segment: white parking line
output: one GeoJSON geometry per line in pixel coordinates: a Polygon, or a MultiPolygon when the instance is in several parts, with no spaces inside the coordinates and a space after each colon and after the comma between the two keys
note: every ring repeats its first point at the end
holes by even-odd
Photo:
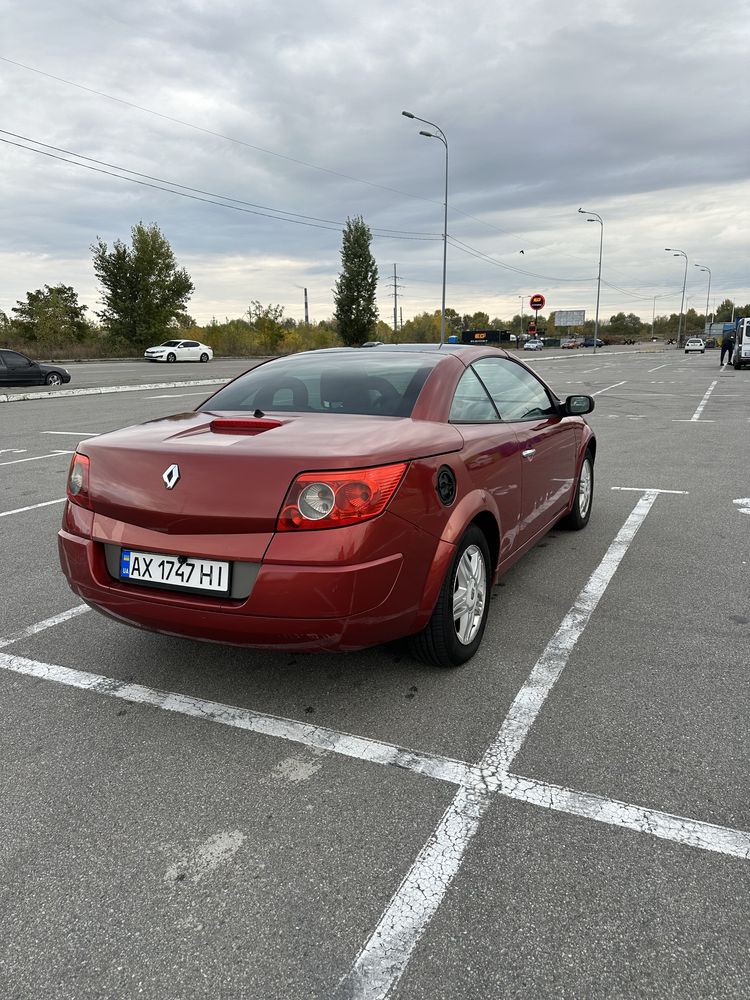
{"type": "Polygon", "coordinates": [[[207,392],[203,392],[189,393],[174,393],[163,395],[158,395],[146,397],[148,399],[162,399],[179,398],[187,396],[205,396],[207,392]]]}
{"type": "MultiPolygon", "coordinates": [[[[554,635],[515,700],[497,736],[478,766],[287,719],[172,692],[161,691],[103,676],[0,653],[0,669],[178,713],[206,721],[289,740],[317,750],[403,769],[460,786],[442,821],[424,847],[349,974],[341,982],[334,996],[344,1000],[384,1000],[399,980],[412,953],[454,877],[493,794],[499,793],[512,799],[693,847],[743,859],[750,859],[750,833],[700,821],[509,773],[509,769],[613,576],[659,493],[683,495],[687,491],[612,487],[617,490],[642,492],[640,499],[554,635]]],[[[80,605],[1,640],[3,647],[86,612],[88,606],[80,605]]],[[[233,835],[227,840],[205,842],[210,856],[228,857],[239,838],[233,835]]]]}
{"type": "MultiPolygon", "coordinates": [[[[350,971],[341,981],[334,997],[339,1000],[378,1000],[387,996],[400,978],[413,952],[461,866],[465,854],[491,801],[490,791],[461,787],[388,905],[373,933],[365,944],[350,971]]],[[[562,672],[572,651],[658,494],[650,490],[642,496],[560,625],[515,699],[495,739],[488,748],[479,766],[483,773],[503,779],[525,740],[552,688],[562,672]]]]}
{"type": "Polygon", "coordinates": [[[101,432],[71,431],[51,430],[53,431],[41,431],[40,434],[59,435],[64,435],[84,437],[91,436],[96,436],[101,432]]]}
{"type": "Polygon", "coordinates": [[[40,460],[56,457],[60,457],[60,455],[69,455],[75,452],[68,450],[56,450],[51,453],[39,456],[3,462],[0,462],[0,466],[5,466],[40,460]]]}
{"type": "MultiPolygon", "coordinates": [[[[416,751],[291,719],[281,718],[247,709],[193,697],[177,692],[154,689],[105,676],[0,652],[0,669],[56,682],[68,686],[135,703],[143,704],[210,722],[287,740],[309,747],[383,765],[389,765],[456,784],[472,784],[472,767],[466,763],[437,755],[416,751]]],[[[18,639],[10,636],[9,640],[0,640],[0,646],[18,639]]]]}
{"type": "Polygon", "coordinates": [[[609,488],[613,491],[621,491],[636,492],[644,494],[646,493],[663,494],[690,495],[688,491],[680,490],[674,490],[650,488],[645,488],[627,487],[616,486],[609,488]]]}
{"type": "Polygon", "coordinates": [[[0,517],[4,517],[56,504],[64,502],[66,498],[65,497],[31,505],[3,512],[0,512],[0,517]]]}
{"type": "Polygon", "coordinates": [[[600,394],[609,390],[609,389],[617,387],[626,384],[626,380],[625,380],[606,387],[591,394],[593,396],[600,394]]]}
{"type": "MultiPolygon", "coordinates": [[[[132,702],[142,703],[216,723],[287,739],[324,753],[332,752],[372,763],[393,766],[461,786],[471,797],[496,792],[515,800],[625,828],[700,849],[747,859],[750,855],[750,833],[656,810],[510,773],[496,773],[449,758],[407,750],[399,746],[357,737],[344,733],[170,692],[158,691],[106,677],[0,653],[0,669],[49,680],[132,702]]],[[[0,640],[0,649],[88,612],[88,605],[79,605],[0,640]]],[[[680,492],[650,490],[651,494],[680,492]]]]}
{"type": "Polygon", "coordinates": [[[224,385],[231,379],[221,378],[219,379],[203,379],[144,384],[138,385],[94,387],[67,390],[45,391],[31,393],[5,394],[0,394],[0,403],[7,402],[28,401],[45,398],[51,398],[107,394],[114,393],[133,392],[203,385],[224,385]]]}
{"type": "Polygon", "coordinates": [[[667,366],[667,363],[665,363],[648,370],[648,374],[656,371],[662,368],[667,366]]]}
{"type": "Polygon", "coordinates": [[[0,648],[3,648],[14,643],[38,634],[46,630],[78,616],[90,610],[88,605],[82,604],[32,625],[24,629],[10,635],[4,638],[0,638],[0,648]]]}
{"type": "Polygon", "coordinates": [[[500,791],[514,799],[568,814],[615,826],[629,829],[681,844],[746,860],[750,859],[750,832],[720,826],[606,798],[600,796],[514,775],[508,775],[500,791]]]}
{"type": "Polygon", "coordinates": [[[716,379],[710,386],[697,408],[690,421],[698,421],[705,406],[714,389],[718,383],[716,379]]]}

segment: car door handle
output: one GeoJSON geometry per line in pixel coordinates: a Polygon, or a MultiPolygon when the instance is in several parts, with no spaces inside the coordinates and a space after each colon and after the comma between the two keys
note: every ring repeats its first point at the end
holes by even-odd
{"type": "Polygon", "coordinates": [[[531,458],[536,454],[536,449],[530,448],[531,449],[526,449],[522,451],[522,456],[526,458],[531,458]]]}

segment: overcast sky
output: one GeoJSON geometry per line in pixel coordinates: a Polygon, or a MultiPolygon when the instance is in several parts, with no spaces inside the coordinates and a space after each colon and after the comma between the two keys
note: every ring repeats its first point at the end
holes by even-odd
{"type": "Polygon", "coordinates": [[[604,218],[601,317],[625,309],[650,320],[656,295],[656,315],[679,310],[685,261],[663,251],[668,246],[688,253],[687,299],[700,313],[705,309],[708,275],[693,264],[712,268],[711,301],[750,302],[750,82],[750,8],[745,0],[584,0],[465,0],[369,4],[350,0],[195,0],[191,2],[0,0],[0,137],[51,152],[117,174],[125,167],[152,185],[182,185],[202,201],[140,185],[7,144],[0,144],[0,308],[7,312],[27,291],[47,284],[70,283],[93,311],[99,306],[89,247],[95,237],[128,239],[133,224],[157,222],[197,286],[188,310],[200,322],[242,315],[252,299],[284,305],[287,315],[303,319],[303,286],[308,288],[312,321],[332,316],[343,221],[360,213],[377,235],[372,246],[380,271],[379,305],[382,319],[393,321],[393,263],[397,265],[403,318],[441,307],[444,146],[419,135],[420,124],[400,116],[404,108],[441,126],[449,142],[448,233],[458,244],[448,245],[447,304],[462,313],[480,310],[506,318],[519,311],[520,297],[542,292],[550,309],[583,308],[594,318],[600,228],[576,212],[581,205],[604,218]]]}

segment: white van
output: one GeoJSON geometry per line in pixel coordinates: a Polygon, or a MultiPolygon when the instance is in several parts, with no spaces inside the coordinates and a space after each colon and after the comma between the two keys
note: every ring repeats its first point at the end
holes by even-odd
{"type": "Polygon", "coordinates": [[[750,318],[742,318],[737,321],[735,336],[735,344],[732,359],[732,364],[735,369],[739,369],[743,366],[750,365],[750,318]]]}

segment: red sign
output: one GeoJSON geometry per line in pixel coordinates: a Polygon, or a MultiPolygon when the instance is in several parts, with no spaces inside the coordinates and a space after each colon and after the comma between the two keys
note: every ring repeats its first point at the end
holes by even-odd
{"type": "Polygon", "coordinates": [[[537,311],[542,309],[545,305],[545,298],[542,294],[538,293],[531,296],[529,304],[531,309],[537,311]]]}
{"type": "Polygon", "coordinates": [[[535,323],[530,323],[527,328],[527,332],[531,334],[532,333],[536,333],[537,331],[537,327],[535,323]]]}

